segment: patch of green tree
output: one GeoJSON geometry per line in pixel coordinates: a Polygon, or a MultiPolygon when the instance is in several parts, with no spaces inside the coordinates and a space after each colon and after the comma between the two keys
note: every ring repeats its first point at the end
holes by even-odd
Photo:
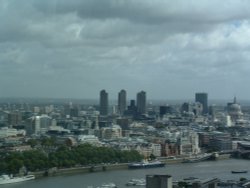
{"type": "Polygon", "coordinates": [[[45,170],[49,168],[55,167],[60,168],[66,168],[78,166],[96,165],[106,163],[125,163],[135,161],[139,161],[143,158],[138,152],[134,150],[130,151],[123,151],[112,148],[106,147],[98,147],[86,144],[71,148],[64,146],[59,147],[55,152],[47,153],[40,150],[35,150],[20,152],[15,152],[7,153],[1,156],[0,167],[0,173],[17,174],[20,168],[24,166],[26,167],[28,171],[36,171],[45,170]]]}

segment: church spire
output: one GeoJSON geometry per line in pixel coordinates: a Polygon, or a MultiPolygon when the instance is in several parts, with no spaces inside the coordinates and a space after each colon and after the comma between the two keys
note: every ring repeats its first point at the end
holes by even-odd
{"type": "Polygon", "coordinates": [[[236,96],[234,96],[234,104],[236,104],[237,103],[236,96]]]}

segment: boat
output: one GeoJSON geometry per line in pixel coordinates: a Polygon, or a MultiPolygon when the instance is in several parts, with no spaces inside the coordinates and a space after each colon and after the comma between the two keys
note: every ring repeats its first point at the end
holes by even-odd
{"type": "Polygon", "coordinates": [[[96,188],[117,188],[116,184],[115,184],[111,182],[107,183],[104,183],[100,186],[96,188]]]}
{"type": "Polygon", "coordinates": [[[6,184],[15,183],[31,180],[36,178],[35,177],[34,175],[28,175],[20,177],[14,177],[10,175],[8,175],[4,174],[6,175],[1,175],[0,178],[0,185],[2,184],[6,184]]]}
{"type": "Polygon", "coordinates": [[[184,178],[183,180],[188,181],[197,180],[199,178],[193,177],[186,177],[188,178],[184,178]]]}
{"type": "Polygon", "coordinates": [[[146,183],[145,179],[133,179],[129,180],[126,184],[126,186],[145,186],[146,184],[146,183]]]}
{"type": "Polygon", "coordinates": [[[232,171],[230,172],[235,174],[238,173],[248,173],[248,171],[244,170],[240,171],[232,171]]]}
{"type": "Polygon", "coordinates": [[[166,164],[162,162],[157,160],[153,160],[155,161],[145,161],[136,163],[132,163],[128,164],[128,168],[131,169],[145,168],[149,168],[164,167],[165,165],[166,164]]]}

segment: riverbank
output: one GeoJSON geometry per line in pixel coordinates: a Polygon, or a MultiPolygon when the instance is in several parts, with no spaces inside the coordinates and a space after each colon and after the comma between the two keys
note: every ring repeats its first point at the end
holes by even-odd
{"type": "Polygon", "coordinates": [[[113,164],[103,165],[99,165],[84,167],[76,167],[57,169],[59,168],[53,168],[43,171],[42,171],[33,172],[29,173],[35,175],[36,178],[38,178],[50,176],[54,176],[71,174],[82,173],[92,173],[102,171],[108,171],[115,170],[128,169],[128,165],[127,163],[123,163],[121,164],[113,164]]]}
{"type": "MultiPolygon", "coordinates": [[[[75,167],[59,169],[57,168],[53,168],[43,171],[33,172],[30,174],[34,174],[36,178],[40,178],[50,176],[55,176],[71,174],[84,173],[91,173],[103,171],[110,171],[115,170],[128,169],[128,163],[123,163],[119,164],[110,164],[96,165],[84,167],[75,167]]],[[[165,163],[166,164],[175,164],[182,163],[184,159],[185,158],[175,158],[171,159],[167,158],[161,158],[161,160],[160,161],[165,163]]],[[[222,160],[229,159],[231,155],[225,154],[218,156],[217,160],[222,160]]]]}
{"type": "Polygon", "coordinates": [[[233,180],[238,181],[241,177],[249,179],[249,174],[250,170],[249,161],[241,159],[234,159],[230,159],[211,161],[207,161],[195,163],[185,163],[169,164],[162,168],[152,168],[136,170],[124,169],[118,170],[112,170],[104,172],[88,173],[79,173],[67,175],[57,175],[52,177],[46,178],[42,178],[18,184],[14,184],[8,185],[8,188],[45,188],[53,188],[55,187],[66,188],[70,187],[75,188],[86,188],[89,186],[97,187],[106,182],[112,182],[116,184],[120,188],[129,188],[125,185],[130,179],[134,178],[138,179],[143,178],[150,174],[166,174],[172,176],[173,181],[183,180],[185,178],[193,177],[198,178],[202,180],[210,179],[212,177],[216,177],[223,181],[229,180],[233,180]],[[231,171],[233,170],[246,170],[249,172],[246,174],[232,174],[231,171]]]}

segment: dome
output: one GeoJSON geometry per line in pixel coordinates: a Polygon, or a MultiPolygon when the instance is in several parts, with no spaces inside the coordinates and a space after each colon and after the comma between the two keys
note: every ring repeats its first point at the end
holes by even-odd
{"type": "Polygon", "coordinates": [[[235,96],[234,99],[233,103],[228,103],[227,109],[228,111],[228,113],[232,119],[232,121],[234,121],[238,120],[242,118],[243,114],[241,111],[241,107],[238,103],[237,105],[236,98],[235,96]]]}
{"type": "Polygon", "coordinates": [[[228,109],[230,113],[231,112],[241,112],[241,108],[239,104],[234,103],[230,105],[228,109]]]}

